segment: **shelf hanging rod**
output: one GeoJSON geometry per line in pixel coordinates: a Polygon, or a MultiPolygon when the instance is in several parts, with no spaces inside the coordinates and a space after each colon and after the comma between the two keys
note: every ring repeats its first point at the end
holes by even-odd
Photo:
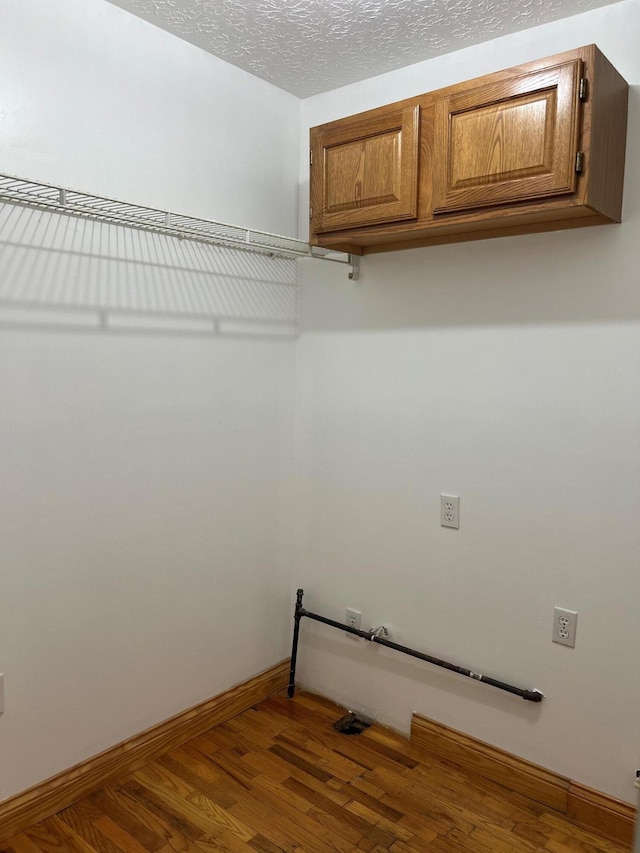
{"type": "Polygon", "coordinates": [[[521,697],[525,700],[537,703],[541,702],[544,696],[542,692],[536,689],[521,688],[481,674],[391,641],[386,636],[386,628],[383,633],[384,626],[370,631],[363,631],[309,611],[302,606],[303,590],[298,588],[294,616],[294,632],[293,636],[288,693],[289,698],[293,697],[295,690],[295,680],[300,624],[303,617],[334,627],[353,635],[378,644],[464,676],[521,697]]]}
{"type": "Polygon", "coordinates": [[[294,238],[180,214],[77,191],[51,184],[34,181],[0,173],[0,201],[31,208],[119,226],[129,227],[158,234],[281,258],[311,257],[351,266],[350,279],[357,280],[359,276],[359,257],[345,253],[337,253],[311,246],[305,242],[294,238]]]}

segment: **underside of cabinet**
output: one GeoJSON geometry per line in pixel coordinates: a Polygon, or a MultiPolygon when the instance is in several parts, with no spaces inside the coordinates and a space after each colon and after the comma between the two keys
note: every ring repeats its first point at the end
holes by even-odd
{"type": "Polygon", "coordinates": [[[502,237],[571,229],[595,225],[611,224],[616,221],[584,205],[554,211],[554,219],[549,219],[549,210],[539,209],[502,211],[494,216],[484,216],[480,219],[472,219],[461,216],[457,221],[405,229],[391,228],[377,230],[367,229],[367,233],[353,232],[343,232],[336,234],[317,235],[313,245],[363,255],[397,250],[472,241],[502,237]]]}

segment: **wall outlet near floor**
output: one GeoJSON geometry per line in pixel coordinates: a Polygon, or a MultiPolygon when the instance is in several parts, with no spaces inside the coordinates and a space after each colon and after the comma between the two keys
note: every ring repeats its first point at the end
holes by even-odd
{"type": "MultiPolygon", "coordinates": [[[[346,614],[345,624],[352,628],[360,630],[361,626],[362,615],[360,611],[347,607],[346,614]]],[[[345,632],[345,636],[358,641],[359,638],[354,635],[345,632]]]]}
{"type": "Polygon", "coordinates": [[[459,496],[441,494],[441,518],[440,522],[441,526],[459,529],[459,496]]]}
{"type": "Polygon", "coordinates": [[[565,645],[571,647],[575,647],[577,624],[578,612],[555,607],[554,612],[553,633],[552,638],[553,642],[565,645]]]}

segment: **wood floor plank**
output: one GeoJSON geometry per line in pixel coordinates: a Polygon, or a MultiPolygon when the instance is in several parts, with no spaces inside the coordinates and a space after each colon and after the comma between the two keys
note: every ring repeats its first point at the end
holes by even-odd
{"type": "Polygon", "coordinates": [[[156,853],[166,845],[166,837],[164,829],[148,811],[139,809],[139,806],[119,792],[107,788],[97,792],[89,798],[90,803],[96,807],[100,815],[95,821],[100,827],[101,831],[109,836],[117,844],[128,843],[130,838],[142,849],[151,853],[156,853]]]}
{"type": "MultiPolygon", "coordinates": [[[[419,838],[430,842],[433,837],[434,831],[439,837],[444,838],[450,830],[455,826],[446,814],[430,813],[421,813],[412,809],[408,809],[399,822],[419,838]]],[[[466,827],[455,827],[466,829],[468,834],[473,828],[473,824],[467,824],[466,827]]]]}
{"type": "Polygon", "coordinates": [[[403,812],[385,804],[378,799],[351,784],[345,782],[337,778],[333,778],[331,787],[349,799],[360,803],[365,806],[372,812],[379,816],[391,821],[398,821],[403,817],[403,812]]]}
{"type": "Polygon", "coordinates": [[[323,782],[329,781],[332,777],[330,773],[310,761],[300,757],[290,750],[283,747],[278,744],[276,744],[269,748],[269,751],[289,764],[305,772],[309,775],[323,782]]]}
{"type": "Polygon", "coordinates": [[[233,814],[243,821],[257,829],[260,834],[287,853],[299,853],[301,848],[309,853],[325,853],[327,847],[325,842],[311,835],[297,823],[281,815],[276,815],[270,807],[265,805],[254,797],[248,796],[231,807],[233,814]]]}
{"type": "Polygon", "coordinates": [[[252,750],[252,745],[244,740],[244,732],[235,733],[223,730],[220,726],[215,729],[211,730],[207,733],[208,740],[218,745],[221,750],[241,755],[243,755],[252,750]]]}
{"type": "MultiPolygon", "coordinates": [[[[565,839],[564,843],[567,844],[567,837],[575,844],[582,843],[585,849],[593,848],[600,853],[617,853],[621,846],[612,841],[608,840],[585,828],[577,825],[560,815],[553,814],[547,811],[540,816],[540,822],[541,826],[550,828],[553,832],[550,837],[550,841],[544,846],[548,849],[550,843],[558,844],[561,839],[565,839]]],[[[572,849],[581,849],[575,845],[572,849]]]]}
{"type": "Polygon", "coordinates": [[[243,763],[240,756],[223,748],[209,755],[211,762],[219,767],[223,772],[246,790],[250,790],[252,781],[258,773],[248,763],[243,763]]]}
{"type": "Polygon", "coordinates": [[[0,853],[314,853],[536,853],[623,853],[624,847],[493,781],[478,779],[463,766],[422,752],[400,735],[375,724],[359,736],[343,736],[331,726],[345,711],[324,698],[300,692],[292,701],[278,694],[169,752],[58,814],[0,845],[0,853]]]}
{"type": "Polygon", "coordinates": [[[312,761],[316,760],[321,764],[322,768],[334,776],[346,782],[350,782],[362,774],[363,768],[349,759],[331,750],[321,743],[301,736],[293,730],[289,729],[284,731],[275,738],[275,743],[281,745],[285,748],[289,748],[293,745],[299,746],[304,745],[308,756],[310,756],[312,761]]]}
{"type": "Polygon", "coordinates": [[[360,832],[352,832],[342,824],[323,813],[318,812],[306,799],[279,785],[270,783],[266,777],[257,777],[255,782],[264,784],[256,785],[255,792],[257,798],[272,809],[274,815],[283,815],[302,826],[309,832],[325,842],[328,849],[351,853],[353,846],[360,838],[360,832]]]}
{"type": "MultiPolygon", "coordinates": [[[[126,853],[141,853],[149,848],[144,847],[134,838],[121,827],[108,817],[105,816],[98,819],[96,823],[96,828],[117,847],[117,849],[126,853]]],[[[164,845],[158,850],[165,850],[168,845],[164,845]]]]}
{"type": "Polygon", "coordinates": [[[224,833],[213,840],[199,840],[196,845],[199,852],[206,853],[253,853],[253,849],[250,845],[231,833],[224,833]]]}
{"type": "Polygon", "coordinates": [[[398,751],[388,747],[379,750],[375,744],[358,737],[341,735],[333,729],[331,725],[318,726],[318,722],[313,711],[301,704],[293,703],[288,706],[284,703],[288,701],[284,697],[276,695],[268,698],[269,707],[288,715],[296,722],[308,725],[313,736],[321,743],[338,754],[369,770],[375,767],[382,766],[392,770],[409,766],[415,766],[415,762],[398,751]]]}
{"type": "Polygon", "coordinates": [[[259,771],[257,775],[266,775],[271,779],[281,783],[294,772],[299,772],[303,774],[304,779],[311,778],[304,771],[300,771],[267,750],[257,750],[242,759],[255,770],[259,771]]]}
{"type": "Polygon", "coordinates": [[[20,834],[10,839],[1,846],[0,847],[0,853],[42,853],[39,847],[24,834],[20,834]]]}
{"type": "Polygon", "coordinates": [[[263,799],[271,798],[277,802],[276,808],[287,811],[292,814],[297,818],[299,813],[306,814],[311,810],[312,806],[307,800],[300,796],[289,790],[285,792],[282,785],[269,777],[265,775],[258,775],[254,781],[254,791],[255,795],[263,799]]]}
{"type": "MultiPolygon", "coordinates": [[[[361,817],[371,824],[385,831],[396,840],[408,841],[412,836],[411,831],[402,826],[398,821],[391,821],[378,813],[373,811],[363,804],[356,801],[351,801],[346,807],[351,813],[361,817]]],[[[433,833],[434,839],[437,833],[433,833]]]]}
{"type": "Polygon", "coordinates": [[[499,825],[511,829],[518,822],[526,822],[535,814],[539,814],[538,810],[527,810],[522,808],[505,798],[480,790],[469,784],[469,780],[459,780],[446,773],[434,771],[430,773],[417,772],[412,776],[414,787],[424,792],[428,791],[439,797],[445,796],[454,801],[463,801],[469,810],[493,821],[499,825]]]}
{"type": "Polygon", "coordinates": [[[289,723],[278,716],[273,715],[265,708],[261,706],[258,708],[252,708],[245,712],[241,717],[242,721],[247,728],[255,731],[267,733],[273,738],[279,734],[288,727],[289,723]]]}
{"type": "Polygon", "coordinates": [[[220,750],[220,747],[204,734],[185,743],[180,746],[181,749],[195,749],[205,756],[209,756],[213,753],[220,750]]]}
{"type": "Polygon", "coordinates": [[[165,831],[170,838],[175,834],[180,838],[184,838],[190,841],[195,842],[206,837],[206,832],[200,825],[203,816],[196,815],[196,823],[191,822],[189,816],[185,815],[181,803],[175,803],[175,794],[169,790],[164,796],[159,796],[145,786],[131,782],[122,787],[124,793],[146,811],[156,816],[157,819],[165,825],[165,831]]]}
{"type": "MultiPolygon", "coordinates": [[[[364,774],[349,783],[350,787],[355,788],[378,800],[380,800],[385,795],[385,791],[364,778],[364,774]]],[[[336,787],[339,781],[335,779],[326,784],[332,787],[336,787]]]]}
{"type": "Polygon", "coordinates": [[[196,747],[191,741],[171,753],[172,757],[183,764],[195,774],[201,776],[227,793],[235,801],[246,793],[250,786],[239,782],[213,761],[213,755],[203,753],[200,746],[196,747]]]}
{"type": "Polygon", "coordinates": [[[275,735],[269,731],[264,731],[251,723],[247,723],[244,727],[241,732],[235,734],[231,728],[223,730],[231,737],[239,737],[249,750],[253,750],[257,748],[267,748],[273,743],[275,735]]]}
{"type": "Polygon", "coordinates": [[[343,825],[350,826],[362,835],[371,838],[375,837],[378,843],[388,846],[396,840],[394,836],[383,830],[379,830],[374,823],[349,810],[347,806],[343,807],[336,804],[328,797],[314,790],[295,780],[287,780],[283,785],[305,798],[318,809],[337,819],[343,825]]]}
{"type": "Polygon", "coordinates": [[[101,832],[99,826],[90,818],[94,810],[89,810],[89,815],[82,803],[64,810],[58,816],[65,823],[81,838],[93,848],[101,853],[122,853],[122,849],[118,846],[106,835],[101,832]]]}
{"type": "Polygon", "coordinates": [[[282,853],[282,849],[267,839],[260,835],[256,835],[249,844],[252,849],[258,851],[258,853],[282,853]]]}
{"type": "Polygon", "coordinates": [[[501,827],[491,826],[490,828],[486,827],[478,827],[473,830],[469,837],[476,844],[479,851],[488,851],[488,853],[514,853],[516,851],[522,851],[522,853],[531,853],[537,849],[537,846],[523,839],[515,840],[512,833],[508,832],[501,827]]]}
{"type": "Polygon", "coordinates": [[[354,831],[340,823],[330,819],[323,813],[319,812],[308,799],[295,793],[282,785],[273,784],[265,777],[257,777],[256,782],[255,795],[260,802],[270,807],[274,816],[284,816],[303,827],[307,832],[324,840],[328,849],[335,849],[348,853],[361,836],[360,832],[354,831]]]}
{"type": "Polygon", "coordinates": [[[242,731],[246,728],[246,723],[244,719],[244,712],[236,717],[233,718],[225,722],[222,726],[224,730],[228,730],[237,732],[242,731]]]}
{"type": "Polygon", "coordinates": [[[232,834],[244,841],[250,840],[256,832],[233,817],[229,811],[216,803],[199,790],[172,773],[158,762],[154,762],[154,766],[148,766],[134,773],[134,777],[145,789],[164,801],[173,809],[208,836],[216,836],[224,834],[232,834]]]}
{"type": "Polygon", "coordinates": [[[70,853],[101,853],[98,849],[87,843],[80,837],[58,817],[54,816],[29,829],[25,833],[37,846],[44,853],[59,853],[63,851],[70,853]]]}
{"type": "Polygon", "coordinates": [[[424,850],[424,845],[419,842],[417,846],[408,842],[404,842],[399,840],[392,845],[389,849],[393,853],[422,853],[424,850]]]}
{"type": "MultiPolygon", "coordinates": [[[[180,853],[199,853],[199,848],[189,839],[167,820],[164,814],[156,815],[128,796],[125,791],[114,792],[114,797],[121,801],[124,809],[139,817],[140,822],[156,836],[164,840],[157,853],[170,853],[170,851],[180,851],[180,853]]],[[[125,853],[139,853],[139,849],[150,849],[144,846],[143,848],[136,839],[135,846],[130,846],[131,835],[127,833],[124,837],[117,832],[123,828],[114,825],[110,818],[105,818],[100,820],[105,823],[101,830],[109,835],[114,841],[122,846],[125,853]]]]}
{"type": "Polygon", "coordinates": [[[212,778],[207,772],[206,766],[193,761],[189,761],[189,756],[176,750],[156,760],[157,765],[169,771],[173,776],[177,777],[192,789],[200,792],[223,809],[228,808],[236,801],[228,789],[221,784],[220,778],[212,778]]]}
{"type": "Polygon", "coordinates": [[[261,770],[262,774],[281,784],[288,778],[293,778],[328,796],[340,805],[346,805],[350,798],[332,787],[333,778],[324,783],[300,769],[286,762],[274,755],[266,751],[251,755],[244,758],[256,768],[261,770]]]}

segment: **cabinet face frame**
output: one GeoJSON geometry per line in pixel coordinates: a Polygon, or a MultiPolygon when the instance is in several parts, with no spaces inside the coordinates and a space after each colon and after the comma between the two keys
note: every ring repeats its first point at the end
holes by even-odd
{"type": "Polygon", "coordinates": [[[311,208],[312,230],[318,233],[381,223],[392,223],[416,218],[418,213],[418,176],[420,108],[418,104],[404,108],[384,111],[373,120],[348,120],[332,130],[311,129],[312,172],[312,189],[311,208]]]}
{"type": "Polygon", "coordinates": [[[579,87],[583,64],[580,59],[573,59],[552,67],[460,92],[438,100],[435,105],[434,132],[433,211],[435,215],[575,193],[577,180],[576,167],[580,125],[580,107],[579,87]],[[477,148],[478,137],[483,144],[482,150],[477,148]]]}

